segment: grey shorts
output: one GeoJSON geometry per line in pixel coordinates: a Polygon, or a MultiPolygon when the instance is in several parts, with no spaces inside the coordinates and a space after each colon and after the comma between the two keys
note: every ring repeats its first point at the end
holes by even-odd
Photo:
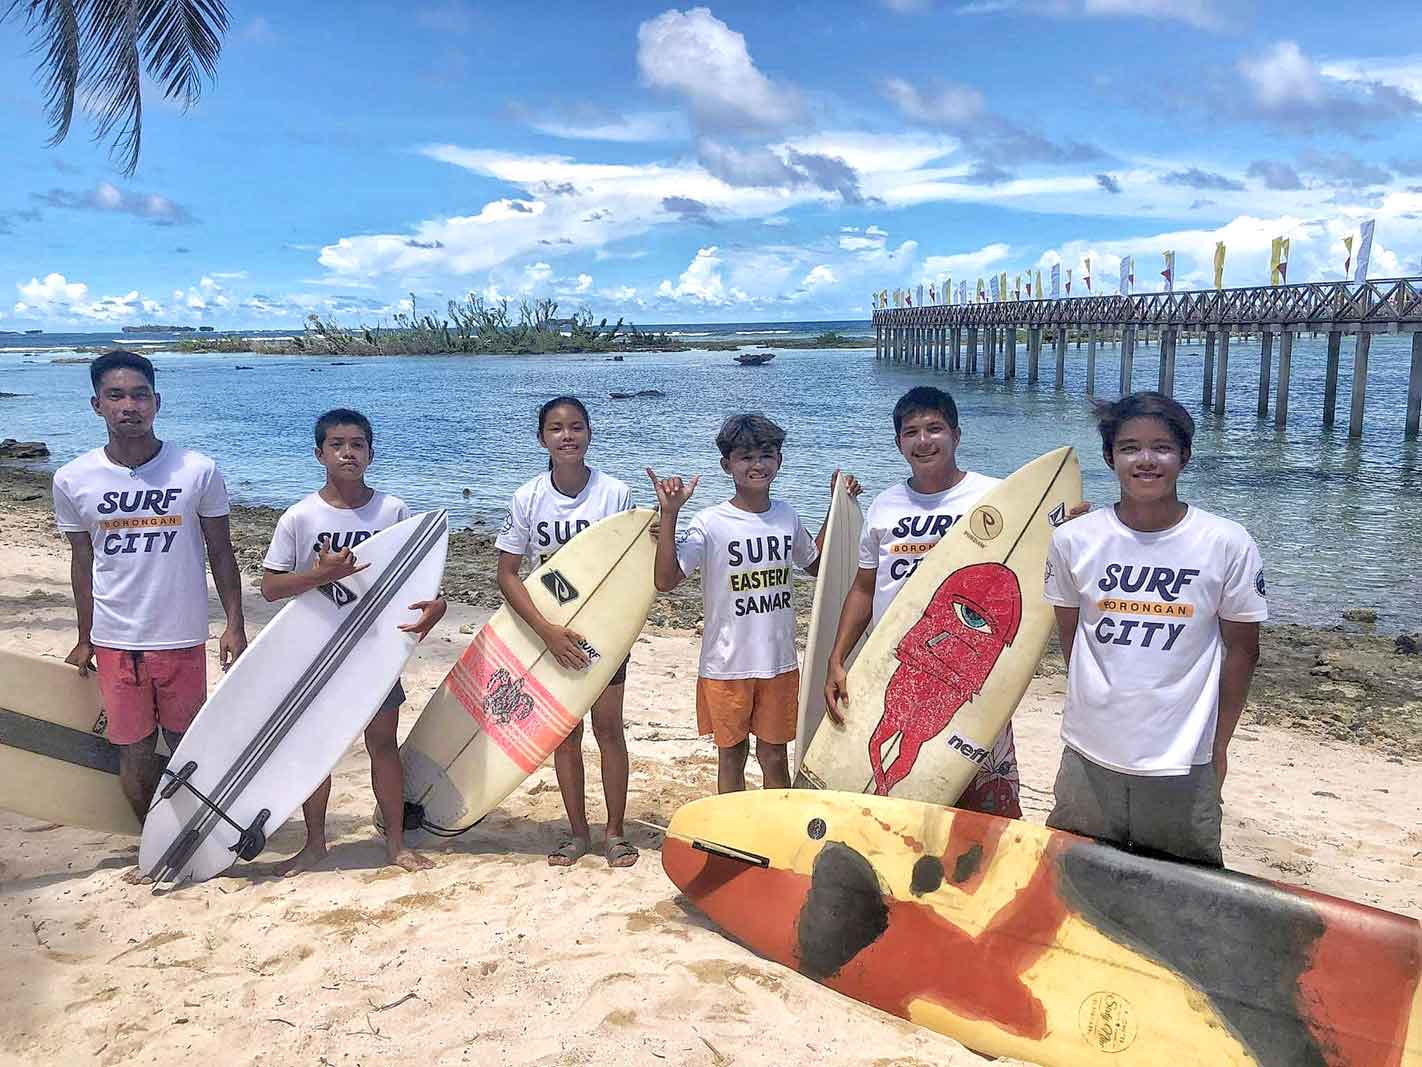
{"type": "Polygon", "coordinates": [[[406,701],[406,695],[401,681],[397,681],[394,688],[390,692],[380,706],[379,711],[385,711],[393,709],[397,709],[406,701]]]}
{"type": "Polygon", "coordinates": [[[1223,866],[1221,846],[1221,806],[1217,776],[1212,764],[1195,765],[1187,775],[1169,776],[1130,775],[1100,766],[1067,747],[1064,751],[1055,786],[1055,805],[1046,822],[1049,827],[1081,834],[1143,853],[1160,855],[1218,867],[1223,866]]]}

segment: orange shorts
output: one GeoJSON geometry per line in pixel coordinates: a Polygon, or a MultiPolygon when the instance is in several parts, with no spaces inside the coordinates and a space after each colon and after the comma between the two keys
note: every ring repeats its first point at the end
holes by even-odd
{"type": "Polygon", "coordinates": [[[723,680],[699,677],[697,684],[697,722],[700,735],[712,735],[718,748],[734,747],[753,735],[759,740],[772,744],[786,744],[796,736],[800,679],[798,670],[792,670],[769,679],[752,678],[723,680]]]}

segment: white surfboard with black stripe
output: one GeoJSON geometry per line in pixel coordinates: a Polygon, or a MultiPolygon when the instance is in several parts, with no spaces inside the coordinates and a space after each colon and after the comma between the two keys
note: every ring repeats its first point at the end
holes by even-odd
{"type": "Polygon", "coordinates": [[[310,591],[292,600],[262,631],[218,685],[174,753],[168,768],[175,774],[195,763],[185,786],[160,790],[146,816],[138,866],[157,882],[203,880],[223,871],[236,859],[240,828],[258,825],[268,835],[276,830],[326,777],[369,722],[399,677],[417,641],[397,627],[417,619],[409,604],[437,597],[447,553],[447,515],[441,510],[406,519],[363,542],[355,555],[369,567],[338,583],[310,591]],[[215,813],[197,794],[204,796],[226,816],[215,813]]]}

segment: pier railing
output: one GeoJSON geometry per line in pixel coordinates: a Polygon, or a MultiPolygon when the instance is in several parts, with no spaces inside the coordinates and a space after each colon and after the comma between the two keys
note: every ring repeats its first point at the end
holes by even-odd
{"type": "Polygon", "coordinates": [[[1422,278],[1397,278],[1357,283],[1342,281],[1181,292],[1104,295],[884,309],[875,311],[873,322],[887,326],[1115,326],[1202,328],[1227,325],[1258,329],[1264,325],[1387,332],[1402,322],[1422,327],[1422,278]]]}
{"type": "Polygon", "coordinates": [[[992,377],[1017,378],[1018,331],[1027,331],[1028,385],[1037,384],[1044,334],[1055,344],[1055,388],[1064,389],[1068,339],[1086,343],[1086,391],[1095,394],[1097,344],[1120,344],[1120,392],[1134,389],[1133,362],[1139,333],[1146,344],[1154,331],[1160,350],[1158,389],[1173,394],[1176,346],[1181,333],[1203,335],[1205,345],[1202,408],[1220,415],[1226,410],[1230,340],[1258,334],[1261,340],[1257,413],[1262,420],[1270,411],[1274,340],[1279,339],[1274,421],[1279,430],[1287,425],[1293,340],[1298,333],[1327,333],[1328,347],[1323,402],[1323,426],[1334,425],[1342,337],[1356,335],[1350,403],[1349,437],[1362,437],[1371,338],[1376,333],[1411,334],[1411,361],[1404,433],[1407,439],[1417,439],[1422,418],[1422,276],[1357,282],[1342,281],[1185,292],[1087,296],[882,309],[875,310],[876,359],[992,377]]]}

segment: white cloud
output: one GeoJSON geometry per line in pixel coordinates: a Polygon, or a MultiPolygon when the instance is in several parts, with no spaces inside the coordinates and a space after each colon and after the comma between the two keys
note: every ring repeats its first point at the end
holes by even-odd
{"type": "Polygon", "coordinates": [[[994,268],[1001,269],[1012,254],[1012,247],[1004,243],[993,243],[973,251],[943,255],[928,256],[923,261],[919,279],[927,281],[947,276],[963,277],[985,273],[994,268]]]}
{"type": "Polygon", "coordinates": [[[668,280],[663,280],[657,288],[657,295],[662,298],[688,303],[708,305],[723,305],[748,302],[749,298],[745,292],[734,287],[728,288],[721,273],[722,262],[716,245],[700,248],[675,285],[668,280]]]}
{"type": "Polygon", "coordinates": [[[801,112],[801,104],[795,88],[774,83],[754,66],[744,38],[702,6],[685,12],[670,10],[641,24],[638,30],[638,65],[643,79],[649,86],[683,95],[698,120],[708,127],[780,126],[796,120],[801,112]]]}
{"type": "Polygon", "coordinates": [[[831,286],[837,284],[838,280],[832,268],[824,263],[816,266],[806,275],[801,284],[804,289],[814,289],[818,287],[831,286]]]}
{"type": "Polygon", "coordinates": [[[29,283],[17,283],[16,287],[20,294],[22,303],[16,304],[15,311],[20,312],[33,308],[37,310],[47,310],[53,305],[65,305],[80,302],[86,298],[88,289],[85,284],[77,282],[70,283],[63,274],[51,273],[42,280],[32,277],[29,283]]]}
{"type": "Polygon", "coordinates": [[[1027,14],[1042,14],[1062,18],[1091,17],[1135,17],[1179,21],[1203,29],[1220,29],[1226,25],[1225,7],[1221,0],[971,0],[957,8],[957,13],[982,15],[1015,12],[1027,14]]]}
{"type": "Polygon", "coordinates": [[[1322,99],[1324,92],[1319,70],[1294,41],[1281,41],[1261,57],[1241,59],[1238,66],[1253,90],[1256,101],[1265,109],[1276,110],[1298,102],[1312,104],[1322,99]]]}
{"type": "Polygon", "coordinates": [[[885,81],[885,93],[908,117],[918,121],[951,126],[971,121],[982,111],[984,104],[983,93],[971,87],[947,84],[937,85],[932,92],[923,92],[904,79],[893,76],[885,81]]]}
{"type": "Polygon", "coordinates": [[[685,121],[676,112],[645,112],[607,118],[590,119],[585,121],[548,119],[532,121],[531,126],[544,134],[565,139],[602,141],[618,143],[643,143],[684,139],[689,133],[685,121]]]}
{"type": "Polygon", "coordinates": [[[582,273],[577,276],[573,291],[575,294],[584,294],[591,291],[593,284],[593,280],[591,276],[585,273],[582,273]]]}

